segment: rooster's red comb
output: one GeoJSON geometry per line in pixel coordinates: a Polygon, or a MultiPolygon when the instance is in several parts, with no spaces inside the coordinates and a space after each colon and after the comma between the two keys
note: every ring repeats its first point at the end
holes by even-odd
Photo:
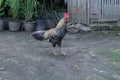
{"type": "Polygon", "coordinates": [[[63,15],[65,16],[63,17],[69,17],[69,15],[66,11],[63,15]]]}

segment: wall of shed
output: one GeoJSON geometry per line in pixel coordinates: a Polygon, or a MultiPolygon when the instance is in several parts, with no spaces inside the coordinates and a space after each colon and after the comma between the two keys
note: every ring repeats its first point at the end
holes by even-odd
{"type": "Polygon", "coordinates": [[[87,17],[86,6],[87,8],[86,1],[88,0],[68,0],[68,11],[70,15],[71,19],[71,21],[76,22],[86,22],[87,17]]]}
{"type": "Polygon", "coordinates": [[[68,11],[70,15],[72,23],[73,22],[85,23],[89,24],[91,20],[96,19],[104,19],[108,20],[106,19],[112,20],[116,20],[120,19],[120,0],[67,0],[68,7],[68,11]]]}

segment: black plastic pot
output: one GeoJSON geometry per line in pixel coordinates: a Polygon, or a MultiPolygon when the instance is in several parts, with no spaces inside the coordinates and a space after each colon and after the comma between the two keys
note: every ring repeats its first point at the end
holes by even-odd
{"type": "Polygon", "coordinates": [[[19,31],[21,26],[21,22],[19,21],[9,21],[9,25],[8,23],[9,27],[9,31],[19,31]]]}
{"type": "Polygon", "coordinates": [[[5,23],[4,25],[4,20],[0,19],[0,31],[4,31],[5,23]]]}
{"type": "Polygon", "coordinates": [[[23,22],[23,27],[25,31],[30,32],[34,31],[35,29],[35,22],[23,22]]]}
{"type": "Polygon", "coordinates": [[[9,21],[12,21],[12,18],[5,18],[4,22],[5,20],[5,30],[9,30],[9,21]]]}
{"type": "Polygon", "coordinates": [[[56,27],[54,26],[56,25],[53,19],[51,18],[39,18],[41,19],[37,19],[36,22],[36,26],[35,30],[37,31],[42,30],[48,30],[56,27]]]}
{"type": "Polygon", "coordinates": [[[46,18],[47,27],[45,28],[48,30],[56,27],[56,25],[53,19],[51,18],[46,18]]]}
{"type": "Polygon", "coordinates": [[[37,31],[42,30],[46,30],[46,24],[47,26],[46,19],[44,18],[39,18],[41,19],[36,19],[36,26],[35,30],[37,31]]]}

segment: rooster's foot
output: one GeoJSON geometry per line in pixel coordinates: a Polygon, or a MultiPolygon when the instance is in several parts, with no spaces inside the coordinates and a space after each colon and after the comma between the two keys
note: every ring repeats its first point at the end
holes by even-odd
{"type": "Polygon", "coordinates": [[[63,51],[62,50],[62,55],[65,56],[69,55],[63,51]]]}
{"type": "Polygon", "coordinates": [[[55,56],[59,55],[57,53],[53,53],[54,57],[55,56]]]}

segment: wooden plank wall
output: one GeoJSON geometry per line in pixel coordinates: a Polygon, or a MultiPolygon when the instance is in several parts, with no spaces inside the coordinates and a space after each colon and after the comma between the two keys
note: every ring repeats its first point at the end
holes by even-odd
{"type": "Polygon", "coordinates": [[[68,11],[70,15],[72,23],[73,22],[88,23],[89,21],[90,20],[94,18],[103,19],[113,19],[115,20],[120,19],[120,0],[67,0],[68,7],[68,11]]]}
{"type": "Polygon", "coordinates": [[[91,16],[89,18],[95,19],[93,18],[99,19],[101,16],[101,0],[89,0],[89,14],[87,15],[91,16]]]}
{"type": "Polygon", "coordinates": [[[69,0],[67,1],[68,7],[68,11],[70,15],[72,23],[73,22],[75,22],[86,23],[87,19],[87,10],[86,12],[87,7],[86,2],[87,4],[87,0],[69,0]]]}
{"type": "Polygon", "coordinates": [[[120,18],[120,0],[102,0],[102,19],[112,19],[116,20],[120,18]]]}

